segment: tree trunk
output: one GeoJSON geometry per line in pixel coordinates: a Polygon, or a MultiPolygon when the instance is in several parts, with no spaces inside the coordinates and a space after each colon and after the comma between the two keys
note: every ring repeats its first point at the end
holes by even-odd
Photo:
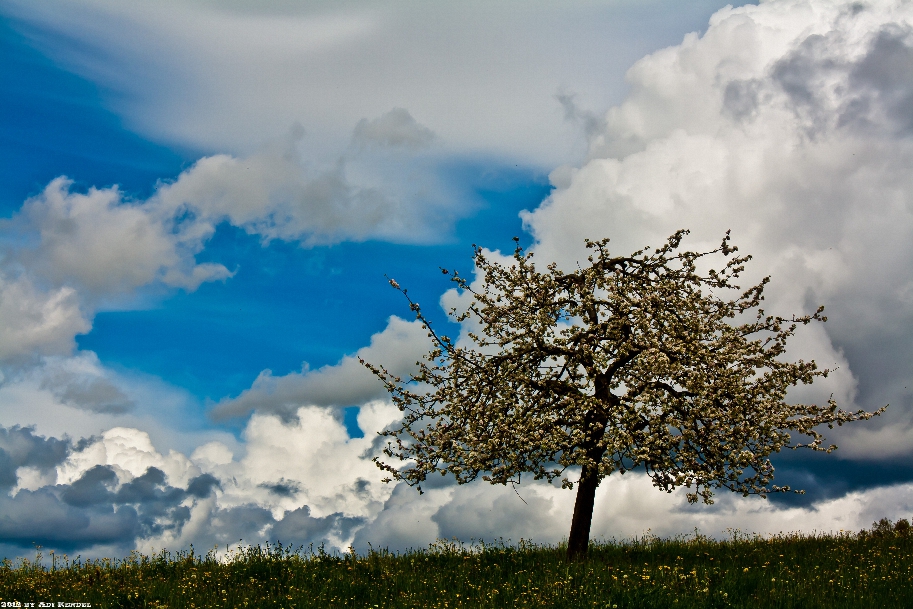
{"type": "Polygon", "coordinates": [[[597,467],[584,466],[578,485],[578,489],[568,544],[567,557],[569,561],[584,560],[587,555],[596,489],[599,483],[597,467]]]}

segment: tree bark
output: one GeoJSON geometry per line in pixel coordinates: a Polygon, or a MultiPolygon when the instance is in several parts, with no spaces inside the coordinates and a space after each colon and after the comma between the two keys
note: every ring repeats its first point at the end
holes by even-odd
{"type": "Polygon", "coordinates": [[[578,489],[570,533],[569,535],[567,555],[568,561],[584,560],[587,555],[596,489],[599,483],[597,467],[584,466],[578,485],[578,489]]]}

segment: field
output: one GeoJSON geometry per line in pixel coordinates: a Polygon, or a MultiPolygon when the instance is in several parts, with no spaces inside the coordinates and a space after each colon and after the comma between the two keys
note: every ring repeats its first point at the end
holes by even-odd
{"type": "Polygon", "coordinates": [[[883,519],[868,531],[830,535],[783,535],[763,538],[736,533],[722,542],[698,535],[666,540],[648,537],[630,541],[593,543],[587,562],[566,563],[562,548],[531,545],[438,543],[425,550],[394,554],[384,551],[332,555],[319,548],[304,550],[271,545],[249,547],[220,560],[211,552],[205,556],[192,552],[146,556],[135,554],[123,560],[82,561],[56,556],[36,556],[36,560],[5,561],[0,568],[0,606],[56,606],[60,603],[91,603],[91,607],[371,607],[455,608],[459,607],[678,608],[751,607],[854,608],[913,607],[913,533],[905,519],[893,524],[883,519]]]}

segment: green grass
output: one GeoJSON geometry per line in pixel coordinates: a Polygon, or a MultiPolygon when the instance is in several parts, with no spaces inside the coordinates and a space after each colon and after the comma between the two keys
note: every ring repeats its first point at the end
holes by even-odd
{"type": "Polygon", "coordinates": [[[6,562],[0,568],[0,608],[6,603],[89,602],[92,607],[401,607],[441,608],[470,607],[666,608],[763,607],[842,608],[913,607],[913,536],[903,520],[893,526],[884,519],[870,531],[832,535],[783,535],[767,538],[737,534],[722,542],[698,535],[667,540],[655,538],[592,544],[588,561],[567,564],[562,547],[538,546],[526,543],[465,546],[441,541],[426,550],[397,554],[377,550],[364,555],[332,555],[322,551],[294,551],[283,546],[250,547],[219,561],[213,553],[203,556],[192,552],[149,556],[135,554],[123,560],[86,561],[62,559],[6,562]]]}

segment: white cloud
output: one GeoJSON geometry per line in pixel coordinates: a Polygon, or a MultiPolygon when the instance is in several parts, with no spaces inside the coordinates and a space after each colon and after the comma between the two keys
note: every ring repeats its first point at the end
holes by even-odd
{"type": "MultiPolygon", "coordinates": [[[[256,498],[257,504],[270,509],[279,517],[285,512],[307,505],[316,518],[342,512],[350,516],[368,516],[385,500],[391,489],[380,483],[381,471],[364,454],[370,451],[378,430],[367,426],[365,438],[350,438],[341,422],[326,408],[309,407],[298,409],[296,421],[287,423],[273,415],[254,415],[246,427],[244,435],[246,453],[237,461],[222,465],[211,465],[211,471],[221,478],[230,476],[233,482],[225,486],[222,505],[242,505],[256,498]]],[[[364,405],[365,414],[358,423],[386,426],[398,416],[398,411],[387,404],[378,402],[364,405]]]]}
{"type": "Polygon", "coordinates": [[[42,248],[31,265],[55,281],[77,281],[94,292],[125,291],[155,281],[189,289],[230,273],[218,264],[193,264],[192,258],[219,222],[227,221],[267,240],[279,238],[317,245],[345,240],[383,239],[401,242],[429,242],[447,235],[454,221],[476,204],[445,175],[463,159],[485,157],[510,166],[533,163],[542,166],[579,155],[583,144],[575,125],[563,123],[555,92],[567,90],[604,107],[606,83],[641,51],[681,36],[682,18],[699,26],[716,0],[693,3],[652,2],[644,12],[625,5],[601,6],[586,2],[552,4],[521,12],[502,5],[404,7],[387,2],[311,6],[262,3],[252,6],[176,1],[134,7],[104,0],[43,4],[9,2],[3,9],[37,47],[116,94],[110,101],[129,126],[155,139],[222,153],[204,157],[142,205],[125,202],[115,189],[94,190],[84,196],[67,193],[61,181],[31,205],[34,225],[44,230],[42,248]],[[648,17],[653,25],[631,37],[625,22],[648,17]],[[175,222],[168,213],[192,212],[196,221],[175,222]],[[290,139],[282,134],[297,124],[304,125],[305,140],[299,127],[290,139]],[[80,40],[85,44],[60,48],[59,40],[80,40]],[[180,238],[160,234],[162,229],[179,228],[180,238]],[[62,219],[74,232],[60,233],[62,219]],[[95,226],[109,238],[96,239],[95,226]]]}
{"type": "Polygon", "coordinates": [[[74,192],[70,179],[60,177],[50,182],[41,194],[28,200],[10,220],[0,221],[5,244],[0,272],[0,360],[27,360],[35,355],[66,354],[73,350],[75,335],[90,331],[92,318],[99,307],[129,306],[139,291],[151,285],[195,291],[201,283],[228,279],[233,273],[219,263],[199,263],[194,259],[223,221],[269,240],[276,239],[299,241],[304,245],[373,238],[416,243],[445,236],[459,212],[454,201],[441,194],[434,168],[414,150],[430,142],[431,133],[398,108],[370,122],[361,123],[350,147],[329,168],[308,168],[297,152],[300,130],[247,157],[220,155],[202,158],[171,183],[162,183],[147,201],[130,201],[116,187],[74,192]]]}
{"type": "Polygon", "coordinates": [[[167,455],[160,454],[153,445],[148,433],[132,428],[117,427],[107,430],[97,439],[71,454],[66,461],[57,467],[57,484],[70,484],[82,477],[88,470],[97,465],[104,465],[112,467],[118,477],[120,483],[128,482],[144,474],[151,467],[158,468],[165,473],[167,482],[174,486],[185,487],[190,479],[202,473],[182,454],[171,449],[167,455]]]}
{"type": "Polygon", "coordinates": [[[801,394],[821,401],[833,390],[845,407],[874,409],[889,401],[893,407],[880,419],[833,433],[845,456],[906,455],[912,451],[910,413],[910,370],[884,363],[913,359],[909,328],[913,327],[913,310],[904,290],[913,280],[913,137],[908,118],[913,98],[913,6],[903,2],[813,2],[806,0],[771,0],[758,5],[723,9],[714,15],[705,36],[689,35],[680,45],[660,50],[640,60],[628,73],[631,95],[605,115],[604,127],[591,138],[590,159],[579,168],[562,167],[551,174],[556,190],[542,206],[524,217],[537,240],[536,257],[570,267],[585,258],[582,240],[612,237],[612,251],[622,254],[661,242],[679,227],[693,230],[685,245],[695,249],[716,245],[729,228],[735,244],[754,257],[745,284],[771,274],[766,310],[799,314],[825,303],[830,322],[798,338],[794,353],[841,369],[815,392],[801,394]]]}
{"type": "MultiPolygon", "coordinates": [[[[241,537],[246,544],[270,540],[323,542],[342,550],[352,543],[361,552],[369,546],[399,550],[424,547],[440,539],[554,543],[567,538],[576,493],[540,482],[526,482],[514,488],[480,482],[459,486],[446,479],[428,485],[423,495],[404,485],[381,484],[382,474],[370,460],[378,449],[372,437],[353,439],[325,408],[301,408],[295,422],[285,423],[273,415],[254,415],[245,429],[242,454],[216,441],[200,445],[189,458],[173,450],[165,456],[142,430],[116,427],[89,441],[79,443],[57,468],[53,480],[34,468],[19,467],[10,505],[18,511],[36,500],[62,514],[47,512],[47,519],[77,517],[76,508],[102,514],[92,506],[107,500],[149,502],[144,513],[157,514],[156,526],[147,526],[137,538],[135,528],[112,529],[110,533],[91,532],[82,548],[87,557],[121,547],[137,547],[146,552],[164,548],[175,550],[192,543],[200,549],[217,543],[223,551],[241,537]],[[47,488],[62,489],[63,504],[51,502],[47,488]],[[92,546],[100,536],[115,546],[92,546]]],[[[683,489],[667,495],[657,490],[645,474],[633,472],[608,477],[597,490],[591,539],[625,539],[649,533],[669,537],[697,530],[715,537],[727,537],[732,530],[765,535],[796,531],[857,531],[882,518],[909,518],[913,509],[913,485],[905,484],[867,489],[798,507],[721,492],[713,506],[688,504],[683,489]]],[[[399,413],[387,403],[365,404],[359,423],[367,429],[388,425],[399,413]]],[[[31,527],[45,526],[36,520],[31,527]]]]}
{"type": "Polygon", "coordinates": [[[375,549],[387,548],[393,551],[402,551],[426,547],[441,537],[439,524],[434,521],[434,515],[454,497],[461,489],[448,488],[429,490],[420,496],[415,490],[401,484],[396,486],[380,512],[363,528],[357,532],[352,542],[357,551],[364,552],[368,549],[369,545],[375,549]]]}
{"type": "Polygon", "coordinates": [[[112,379],[110,374],[99,362],[94,353],[89,352],[73,357],[45,358],[40,388],[50,390],[56,399],[65,404],[93,412],[119,414],[131,410],[135,405],[133,400],[118,386],[117,379],[112,379]]]}
{"type": "Polygon", "coordinates": [[[341,422],[326,408],[313,407],[299,408],[294,422],[285,423],[276,416],[255,414],[244,429],[242,447],[233,449],[220,440],[200,444],[189,457],[172,449],[165,454],[155,447],[148,433],[135,428],[115,427],[88,441],[80,442],[57,468],[53,481],[20,467],[17,490],[41,488],[45,484],[85,488],[87,479],[99,478],[98,465],[113,472],[109,491],[116,491],[155,468],[164,472],[164,483],[192,494],[184,503],[190,512],[182,513],[179,526],[166,526],[161,533],[135,541],[143,549],[180,547],[214,540],[223,545],[238,542],[237,534],[244,534],[248,543],[271,539],[270,532],[278,526],[288,535],[311,523],[323,540],[340,549],[348,546],[354,529],[380,512],[394,488],[380,482],[381,472],[369,458],[376,452],[374,431],[385,427],[399,415],[398,411],[386,402],[363,403],[357,423],[369,433],[365,438],[350,438],[341,422]],[[193,496],[193,481],[210,474],[219,484],[213,496],[193,496]],[[255,529],[239,528],[238,517],[260,523],[255,529]]]}
{"type": "MultiPolygon", "coordinates": [[[[648,534],[669,537],[690,533],[697,529],[703,534],[724,539],[734,530],[763,535],[794,532],[817,532],[860,531],[884,516],[891,519],[910,518],[913,513],[913,485],[905,484],[868,489],[799,507],[789,507],[756,497],[744,498],[730,494],[719,494],[713,506],[688,504],[684,492],[663,493],[654,488],[646,475],[635,473],[608,477],[597,490],[591,535],[591,539],[629,539],[648,534]]],[[[572,518],[575,493],[542,483],[523,484],[515,489],[479,483],[433,490],[421,495],[405,486],[398,486],[382,511],[355,535],[355,546],[361,552],[369,545],[398,551],[426,547],[438,538],[495,542],[502,539],[516,543],[521,539],[553,544],[566,540],[572,518]]]]}
{"type": "Polygon", "coordinates": [[[234,452],[221,442],[210,442],[200,446],[191,454],[190,461],[202,471],[215,476],[220,481],[220,488],[213,498],[195,503],[189,521],[180,532],[141,541],[142,548],[179,547],[213,541],[224,547],[237,543],[240,535],[247,544],[279,539],[286,543],[326,542],[330,547],[345,549],[351,541],[355,529],[381,511],[394,488],[380,482],[381,472],[369,458],[376,452],[374,432],[389,424],[398,416],[398,411],[387,403],[373,402],[362,405],[357,423],[368,433],[365,438],[350,438],[341,422],[327,408],[303,407],[297,411],[294,421],[286,422],[273,415],[253,414],[244,431],[242,448],[234,452]]]}
{"type": "Polygon", "coordinates": [[[440,238],[448,232],[453,219],[465,213],[446,189],[439,176],[433,151],[423,151],[432,141],[434,134],[414,120],[407,110],[396,108],[370,121],[364,119],[356,125],[350,142],[334,160],[324,163],[305,160],[302,150],[308,152],[313,143],[298,125],[285,137],[272,141],[253,154],[238,157],[222,154],[201,158],[172,183],[161,185],[152,201],[177,215],[190,210],[194,218],[192,225],[210,230],[224,220],[264,239],[282,239],[310,245],[376,238],[401,242],[420,242],[440,238]]]}
{"type": "Polygon", "coordinates": [[[232,275],[223,265],[210,263],[197,264],[194,258],[213,231],[213,227],[199,222],[181,222],[159,204],[126,201],[117,188],[91,189],[86,193],[72,192],[72,181],[62,177],[50,182],[41,194],[28,200],[11,219],[0,221],[0,232],[4,243],[0,267],[0,359],[15,363],[46,355],[68,355],[73,351],[75,336],[90,331],[92,317],[99,306],[132,300],[139,288],[154,284],[193,291],[203,282],[224,279],[232,275]]]}
{"type": "Polygon", "coordinates": [[[870,527],[873,521],[886,517],[891,519],[908,518],[913,510],[913,485],[907,484],[875,488],[847,494],[839,498],[815,502],[806,507],[788,507],[755,497],[745,498],[728,493],[718,495],[714,506],[688,505],[683,492],[666,495],[654,489],[645,475],[610,479],[600,487],[594,517],[594,537],[631,537],[649,530],[660,536],[671,536],[698,529],[703,533],[717,537],[726,537],[728,529],[765,535],[796,531],[813,532],[856,531],[870,527]]]}
{"type": "Polygon", "coordinates": [[[69,354],[75,345],[74,336],[87,332],[91,326],[80,306],[76,291],[70,287],[62,287],[46,291],[39,289],[28,277],[8,278],[0,271],[0,361],[29,360],[35,355],[69,354]]]}
{"type": "Polygon", "coordinates": [[[222,265],[210,264],[197,265],[193,258],[211,234],[211,230],[199,231],[197,226],[174,225],[171,218],[162,216],[155,206],[127,202],[116,188],[91,189],[85,194],[71,192],[72,182],[64,178],[57,178],[48,184],[41,195],[27,201],[13,219],[9,228],[31,238],[13,253],[28,269],[56,285],[67,284],[74,285],[90,294],[105,295],[123,293],[159,280],[164,285],[194,290],[201,282],[227,278],[230,274],[222,265]]]}

